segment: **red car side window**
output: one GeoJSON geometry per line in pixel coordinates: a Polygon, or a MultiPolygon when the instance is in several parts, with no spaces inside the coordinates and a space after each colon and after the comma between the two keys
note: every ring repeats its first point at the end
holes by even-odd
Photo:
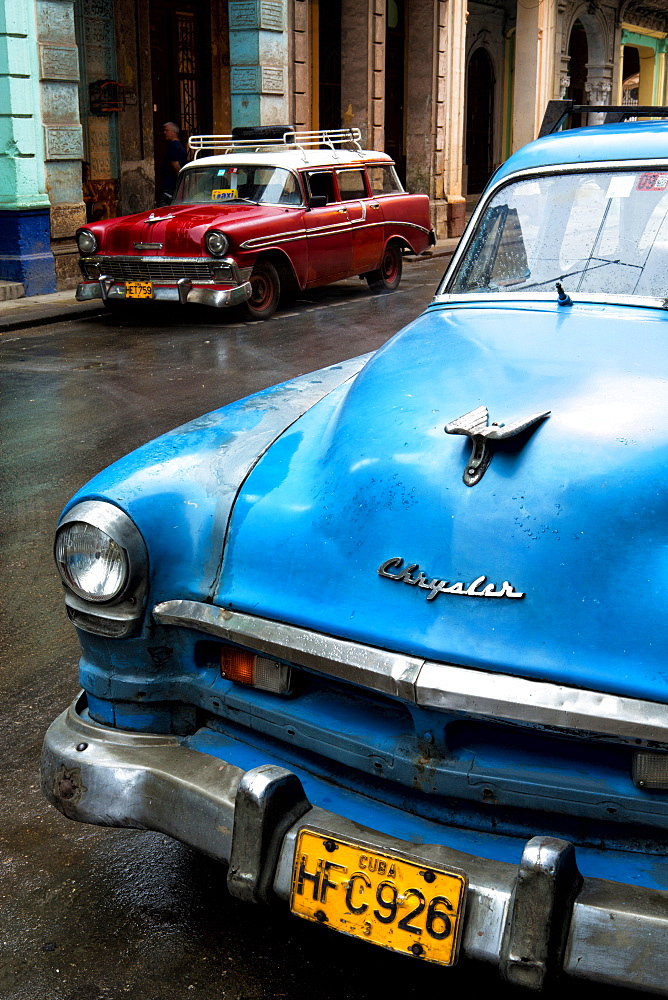
{"type": "Polygon", "coordinates": [[[311,195],[316,196],[326,195],[328,203],[338,201],[334,184],[334,176],[332,171],[318,171],[316,172],[309,172],[307,176],[311,195]]]}

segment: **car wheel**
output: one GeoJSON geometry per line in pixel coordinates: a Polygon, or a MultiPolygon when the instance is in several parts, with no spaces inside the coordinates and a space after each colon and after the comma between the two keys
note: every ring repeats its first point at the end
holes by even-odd
{"type": "Polygon", "coordinates": [[[385,249],[382,258],[380,268],[365,275],[369,287],[375,291],[387,292],[394,291],[399,285],[402,273],[402,259],[399,247],[395,244],[389,244],[385,249]]]}
{"type": "Polygon", "coordinates": [[[245,304],[245,310],[248,316],[253,319],[268,319],[275,311],[278,305],[281,293],[280,280],[276,269],[268,260],[257,263],[250,276],[251,296],[245,304]]]}

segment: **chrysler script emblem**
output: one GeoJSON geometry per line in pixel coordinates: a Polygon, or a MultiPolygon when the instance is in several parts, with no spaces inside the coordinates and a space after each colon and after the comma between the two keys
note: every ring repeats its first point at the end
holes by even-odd
{"type": "Polygon", "coordinates": [[[471,456],[463,474],[463,482],[471,488],[481,480],[492,458],[491,442],[505,440],[518,434],[549,416],[551,411],[546,411],[534,414],[507,424],[495,422],[488,426],[489,413],[486,406],[481,406],[446,424],[444,429],[446,434],[460,434],[470,437],[472,448],[471,456]]]}
{"type": "Polygon", "coordinates": [[[419,589],[428,591],[426,601],[432,601],[440,594],[448,594],[480,598],[511,598],[520,599],[525,597],[525,593],[516,591],[508,581],[504,581],[498,589],[494,583],[485,583],[487,577],[482,575],[473,580],[469,585],[462,581],[452,582],[437,578],[429,578],[420,568],[418,564],[410,564],[404,567],[402,557],[397,557],[386,560],[377,570],[380,576],[398,582],[402,582],[419,589]]]}

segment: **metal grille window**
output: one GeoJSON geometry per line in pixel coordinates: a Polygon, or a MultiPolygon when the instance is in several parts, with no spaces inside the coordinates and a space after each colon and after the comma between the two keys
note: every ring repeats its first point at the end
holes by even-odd
{"type": "Polygon", "coordinates": [[[181,124],[182,128],[188,135],[197,131],[197,95],[195,18],[193,13],[180,12],[176,14],[177,26],[177,55],[178,79],[182,120],[181,124]]]}

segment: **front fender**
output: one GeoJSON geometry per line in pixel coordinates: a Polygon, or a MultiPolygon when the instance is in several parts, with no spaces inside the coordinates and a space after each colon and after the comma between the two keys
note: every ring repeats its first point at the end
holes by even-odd
{"type": "Polygon", "coordinates": [[[358,374],[371,355],[365,355],[291,380],[211,412],[149,442],[105,469],[76,493],[63,512],[63,516],[76,504],[86,500],[103,500],[118,506],[132,518],[146,542],[150,568],[150,605],[177,595],[185,599],[210,600],[214,592],[232,508],[240,487],[254,465],[283,432],[328,393],[358,374]]]}

